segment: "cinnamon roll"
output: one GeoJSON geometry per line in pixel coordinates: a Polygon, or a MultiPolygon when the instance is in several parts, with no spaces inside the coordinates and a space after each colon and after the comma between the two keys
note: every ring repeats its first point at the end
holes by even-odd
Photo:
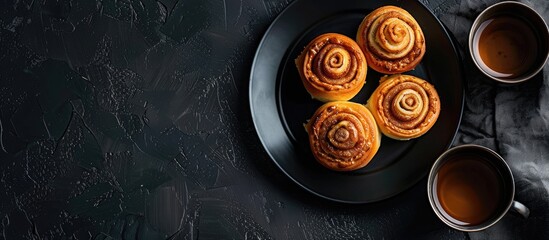
{"type": "Polygon", "coordinates": [[[424,134],[435,124],[440,112],[440,101],[439,96],[433,85],[422,79],[413,76],[396,74],[396,75],[382,77],[378,86],[367,102],[367,107],[373,115],[382,133],[388,137],[398,140],[406,140],[419,137],[424,134]]]}
{"type": "Polygon", "coordinates": [[[362,51],[353,39],[343,35],[335,33],[327,33],[319,36],[312,40],[305,48],[295,61],[299,73],[302,81],[306,89],[311,95],[314,98],[324,102],[344,100],[348,100],[354,97],[361,89],[365,83],[367,70],[367,63],[362,51]]]}
{"type": "Polygon", "coordinates": [[[352,171],[363,167],[369,163],[379,149],[380,145],[381,134],[370,111],[363,105],[356,103],[340,101],[323,104],[314,114],[305,127],[308,133],[311,151],[318,162],[327,168],[338,171],[352,171]]]}
{"type": "Polygon", "coordinates": [[[426,49],[424,35],[419,25],[416,21],[408,12],[401,8],[393,6],[386,6],[376,9],[365,17],[359,27],[357,34],[357,43],[363,51],[369,66],[376,71],[387,74],[391,74],[400,73],[414,69],[418,65],[425,53],[426,49]]]}

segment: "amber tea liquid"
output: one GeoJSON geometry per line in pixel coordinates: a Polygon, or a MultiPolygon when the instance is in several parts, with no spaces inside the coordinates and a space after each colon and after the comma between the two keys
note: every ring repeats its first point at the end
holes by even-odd
{"type": "Polygon", "coordinates": [[[473,52],[481,68],[486,72],[494,77],[508,79],[515,78],[527,73],[532,67],[538,56],[539,43],[535,32],[527,22],[517,17],[509,15],[501,15],[484,21],[475,32],[473,40],[473,52]]]}
{"type": "Polygon", "coordinates": [[[445,218],[458,225],[464,226],[477,225],[482,223],[492,218],[501,210],[504,198],[504,183],[503,179],[496,168],[486,159],[480,156],[472,154],[460,154],[450,158],[447,162],[442,165],[437,174],[434,183],[434,196],[436,204],[445,218]]]}

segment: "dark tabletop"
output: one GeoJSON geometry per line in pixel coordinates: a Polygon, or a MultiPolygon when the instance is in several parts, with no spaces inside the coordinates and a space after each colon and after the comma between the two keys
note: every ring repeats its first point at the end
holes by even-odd
{"type": "MultiPolygon", "coordinates": [[[[474,18],[481,10],[498,1],[482,0],[421,0],[454,35],[464,57],[466,96],[462,123],[453,145],[476,143],[497,150],[512,167],[517,188],[516,199],[529,207],[532,213],[527,220],[510,213],[489,230],[468,234],[451,229],[438,220],[428,204],[425,178],[411,188],[390,199],[374,203],[354,205],[331,202],[306,192],[284,175],[269,158],[255,133],[249,107],[248,92],[251,64],[260,40],[271,22],[292,1],[288,0],[96,0],[1,0],[0,8],[0,237],[7,239],[377,239],[548,239],[549,232],[549,66],[528,83],[512,86],[493,85],[475,68],[466,51],[468,32],[474,18]]],[[[549,2],[545,0],[525,1],[549,21],[549,2]]]]}

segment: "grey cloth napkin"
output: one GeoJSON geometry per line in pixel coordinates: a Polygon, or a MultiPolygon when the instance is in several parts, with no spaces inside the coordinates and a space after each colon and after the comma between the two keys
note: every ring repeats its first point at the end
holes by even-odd
{"type": "MultiPolygon", "coordinates": [[[[447,9],[443,8],[449,3],[443,4],[433,10],[454,35],[464,51],[466,75],[466,101],[461,125],[454,145],[473,143],[487,146],[498,152],[509,164],[515,177],[516,189],[515,200],[519,201],[529,207],[531,213],[528,219],[523,219],[517,214],[507,214],[499,223],[484,231],[469,234],[471,239],[549,239],[549,180],[549,67],[547,63],[542,72],[528,82],[519,85],[509,86],[494,84],[477,69],[471,60],[468,50],[468,33],[474,19],[482,10],[499,1],[481,0],[468,0],[452,5],[447,9]]],[[[547,23],[549,19],[549,1],[520,1],[532,7],[542,15],[547,23]]]]}

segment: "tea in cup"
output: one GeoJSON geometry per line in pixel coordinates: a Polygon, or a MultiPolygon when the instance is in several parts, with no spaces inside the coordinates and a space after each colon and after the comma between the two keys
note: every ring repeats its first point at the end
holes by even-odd
{"type": "Polygon", "coordinates": [[[525,217],[529,216],[529,209],[522,204],[514,200],[515,186],[511,170],[502,157],[490,149],[479,145],[462,145],[451,149],[442,154],[435,162],[429,175],[428,184],[428,195],[430,203],[437,216],[449,226],[462,231],[478,231],[488,228],[497,222],[511,209],[525,217]]]}
{"type": "Polygon", "coordinates": [[[549,31],[547,25],[542,17],[533,9],[523,3],[511,1],[497,3],[491,6],[486,9],[477,17],[472,26],[469,36],[469,49],[473,60],[477,67],[487,76],[501,83],[517,83],[525,81],[531,78],[542,70],[549,57],[549,31]]]}

